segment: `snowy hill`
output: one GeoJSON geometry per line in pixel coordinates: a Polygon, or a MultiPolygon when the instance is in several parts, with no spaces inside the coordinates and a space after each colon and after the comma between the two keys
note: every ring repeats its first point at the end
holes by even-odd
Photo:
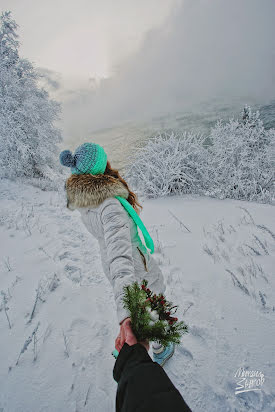
{"type": "MultiPolygon", "coordinates": [[[[1,209],[0,308],[0,412],[90,411],[107,412],[114,410],[116,384],[112,377],[114,340],[118,331],[114,301],[111,288],[102,271],[98,245],[82,224],[78,212],[67,211],[64,193],[46,192],[28,185],[2,180],[0,184],[1,209]]],[[[178,318],[183,316],[190,329],[165,369],[193,411],[275,411],[275,347],[275,279],[274,275],[275,235],[274,206],[261,204],[187,196],[144,200],[142,217],[156,243],[155,257],[162,268],[167,284],[167,297],[180,305],[178,318]],[[235,376],[239,368],[264,374],[264,381],[256,390],[235,394],[239,378],[235,376]]]]}

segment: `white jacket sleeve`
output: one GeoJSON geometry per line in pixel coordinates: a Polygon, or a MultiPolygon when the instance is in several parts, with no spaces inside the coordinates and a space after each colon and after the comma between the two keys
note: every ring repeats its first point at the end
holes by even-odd
{"type": "Polygon", "coordinates": [[[131,284],[135,281],[134,270],[134,266],[132,252],[132,245],[128,214],[117,199],[113,199],[101,210],[101,220],[103,227],[108,262],[110,273],[110,281],[114,291],[114,295],[117,308],[117,315],[119,323],[129,316],[129,312],[123,307],[123,287],[131,284]]]}

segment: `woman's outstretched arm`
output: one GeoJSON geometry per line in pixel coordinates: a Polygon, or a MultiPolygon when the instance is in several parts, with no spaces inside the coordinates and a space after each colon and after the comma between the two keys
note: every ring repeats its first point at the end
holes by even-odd
{"type": "Polygon", "coordinates": [[[110,281],[114,291],[114,294],[117,307],[117,314],[119,323],[129,316],[128,312],[123,306],[123,287],[131,284],[135,281],[134,270],[134,266],[132,252],[132,243],[128,215],[117,199],[112,199],[112,201],[107,203],[103,208],[101,212],[101,219],[103,227],[107,254],[108,263],[110,271],[110,281]]]}

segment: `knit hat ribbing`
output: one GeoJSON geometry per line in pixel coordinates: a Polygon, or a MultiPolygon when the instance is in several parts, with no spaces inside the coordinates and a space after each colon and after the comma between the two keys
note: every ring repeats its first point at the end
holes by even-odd
{"type": "Polygon", "coordinates": [[[78,175],[83,174],[93,174],[91,175],[103,174],[106,168],[107,162],[107,155],[104,150],[100,145],[93,143],[84,143],[78,147],[75,151],[74,155],[68,150],[62,151],[60,154],[60,163],[65,166],[71,167],[71,172],[78,175]]]}

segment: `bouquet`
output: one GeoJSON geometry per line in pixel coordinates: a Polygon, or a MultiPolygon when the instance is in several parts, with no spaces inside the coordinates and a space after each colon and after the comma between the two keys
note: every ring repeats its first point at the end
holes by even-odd
{"type": "Polygon", "coordinates": [[[124,306],[129,312],[130,314],[133,331],[138,341],[142,341],[146,340],[153,341],[157,341],[164,346],[166,346],[170,343],[179,344],[181,336],[188,331],[188,327],[183,321],[179,321],[177,317],[172,316],[176,312],[178,307],[167,301],[162,294],[156,295],[147,287],[148,281],[143,280],[140,286],[136,281],[131,285],[124,287],[124,294],[123,298],[124,306]]]}

